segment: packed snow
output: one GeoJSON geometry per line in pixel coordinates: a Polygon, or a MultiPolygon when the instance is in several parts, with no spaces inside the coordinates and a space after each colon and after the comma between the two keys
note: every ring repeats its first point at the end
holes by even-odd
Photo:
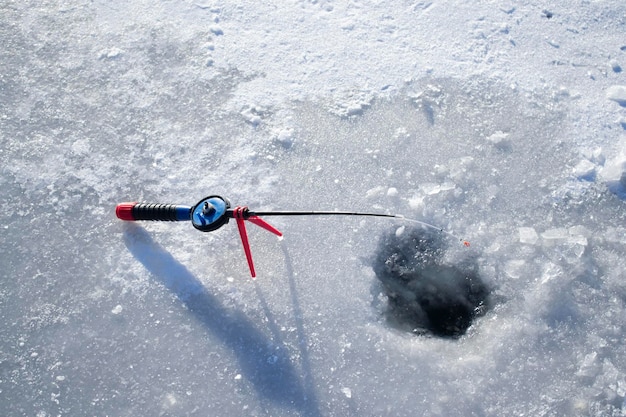
{"type": "Polygon", "coordinates": [[[185,415],[360,416],[504,416],[614,416],[626,414],[626,79],[626,4],[620,0],[535,2],[371,1],[295,0],[284,2],[151,1],[39,2],[6,0],[0,8],[0,149],[2,198],[0,202],[0,315],[0,416],[181,416],[185,415]],[[192,205],[208,195],[220,195],[254,210],[341,210],[389,213],[435,225],[448,242],[440,257],[454,272],[468,264],[489,290],[489,301],[463,334],[453,339],[392,324],[388,313],[393,300],[379,276],[390,236],[402,241],[416,224],[403,219],[344,217],[274,217],[266,219],[284,233],[283,241],[250,223],[248,231],[258,277],[251,280],[234,222],[212,233],[200,233],[187,222],[122,222],[115,217],[115,205],[128,200],[192,205]]]}

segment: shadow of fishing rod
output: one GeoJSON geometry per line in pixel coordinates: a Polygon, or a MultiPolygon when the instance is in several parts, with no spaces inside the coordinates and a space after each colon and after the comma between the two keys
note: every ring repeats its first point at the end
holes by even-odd
{"type": "Polygon", "coordinates": [[[320,415],[317,398],[315,382],[313,376],[308,348],[309,345],[307,336],[304,328],[303,315],[299,300],[296,286],[294,270],[290,254],[289,254],[286,242],[282,239],[281,246],[284,255],[286,271],[289,283],[289,287],[294,318],[295,322],[302,367],[304,391],[308,394],[308,401],[314,409],[315,413],[310,415],[320,415]]]}
{"type": "MultiPolygon", "coordinates": [[[[303,387],[302,381],[288,355],[286,349],[277,350],[272,347],[273,343],[259,330],[255,324],[240,311],[226,308],[216,296],[209,293],[199,280],[183,265],[161,246],[142,228],[133,224],[128,224],[124,233],[124,243],[136,259],[144,265],[154,278],[160,282],[188,306],[189,311],[210,332],[232,350],[243,374],[261,396],[275,403],[299,409],[305,415],[319,415],[315,398],[310,395],[309,387],[303,387]]],[[[306,373],[310,375],[310,368],[306,373]]]]}

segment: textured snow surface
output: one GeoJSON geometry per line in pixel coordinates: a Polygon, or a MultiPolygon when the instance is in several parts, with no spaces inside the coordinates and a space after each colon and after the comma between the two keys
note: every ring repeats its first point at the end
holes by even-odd
{"type": "Polygon", "coordinates": [[[6,0],[0,4],[0,266],[0,416],[180,416],[184,415],[363,416],[623,415],[626,411],[626,77],[626,4],[620,0],[535,2],[371,1],[81,1],[39,2],[6,0]],[[234,224],[205,235],[186,223],[123,223],[114,217],[115,204],[126,201],[192,204],[213,193],[254,209],[351,210],[397,213],[437,225],[471,242],[471,248],[455,243],[442,255],[450,265],[469,258],[492,292],[492,307],[458,339],[418,336],[389,325],[385,317],[388,300],[374,272],[380,237],[405,232],[403,221],[363,218],[270,218],[286,237],[282,241],[252,224],[248,230],[259,278],[251,281],[234,224]]]}

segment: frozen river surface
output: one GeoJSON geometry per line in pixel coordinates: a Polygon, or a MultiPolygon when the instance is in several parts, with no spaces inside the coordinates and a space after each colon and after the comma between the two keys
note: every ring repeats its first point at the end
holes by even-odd
{"type": "Polygon", "coordinates": [[[0,264],[0,416],[419,416],[619,416],[626,413],[626,106],[626,4],[619,0],[538,2],[368,1],[169,1],[21,2],[6,0],[0,6],[0,264]],[[274,217],[268,220],[284,233],[283,241],[251,224],[248,231],[258,277],[251,280],[234,222],[213,233],[200,233],[187,223],[129,223],[115,219],[115,205],[123,201],[192,204],[213,193],[255,210],[348,210],[399,214],[433,224],[472,243],[469,249],[445,233],[424,232],[399,219],[343,217],[274,217]],[[447,321],[442,333],[427,327],[437,302],[477,308],[473,322],[447,321]]]}

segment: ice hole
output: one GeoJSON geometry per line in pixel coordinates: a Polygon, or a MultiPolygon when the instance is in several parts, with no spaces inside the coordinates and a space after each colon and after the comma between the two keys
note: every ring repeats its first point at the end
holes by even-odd
{"type": "Polygon", "coordinates": [[[452,263],[446,256],[447,240],[443,233],[422,228],[406,228],[402,234],[391,232],[381,238],[373,264],[374,271],[381,284],[388,301],[384,313],[388,323],[394,327],[418,334],[428,334],[440,337],[457,338],[465,334],[475,318],[484,314],[489,306],[489,289],[479,275],[474,263],[465,259],[459,259],[452,263]]]}

